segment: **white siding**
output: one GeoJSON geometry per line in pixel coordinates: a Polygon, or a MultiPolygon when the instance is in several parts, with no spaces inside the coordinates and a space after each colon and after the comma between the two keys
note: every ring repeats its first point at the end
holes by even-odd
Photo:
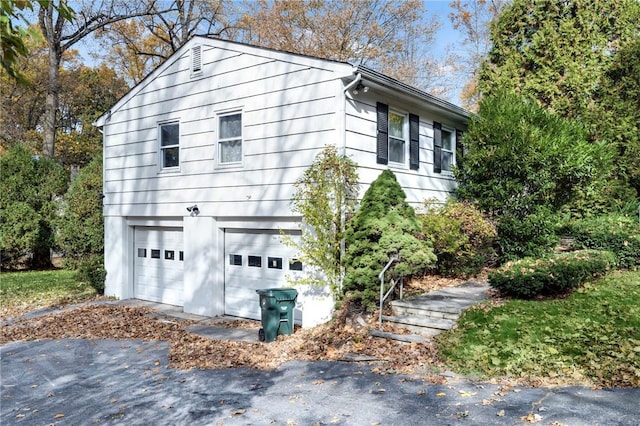
{"type": "Polygon", "coordinates": [[[263,216],[290,215],[289,202],[293,184],[327,143],[334,143],[339,139],[337,114],[341,82],[334,68],[339,65],[342,73],[350,66],[268,51],[232,44],[221,45],[214,42],[212,46],[202,45],[203,77],[191,78],[189,48],[173,58],[159,74],[138,85],[112,113],[104,128],[105,136],[105,216],[184,216],[187,203],[200,203],[202,212],[208,216],[258,215],[263,216]],[[220,112],[242,110],[243,130],[243,164],[239,167],[222,167],[217,164],[217,117],[220,112]],[[158,149],[158,123],[176,120],[180,125],[180,171],[162,171],[158,149]]]}
{"type": "Polygon", "coordinates": [[[347,155],[359,164],[358,170],[362,196],[372,181],[376,179],[384,169],[392,170],[407,196],[407,201],[415,207],[421,207],[426,199],[436,198],[442,200],[446,199],[455,188],[456,184],[453,174],[448,172],[434,173],[433,168],[434,147],[433,142],[433,121],[439,121],[448,126],[461,128],[462,124],[448,122],[419,106],[413,105],[408,106],[392,99],[385,98],[371,89],[366,95],[362,93],[347,101],[346,112],[346,131],[347,155]],[[419,116],[420,156],[420,166],[418,170],[410,170],[407,150],[406,167],[398,167],[376,163],[376,101],[387,103],[390,109],[396,109],[405,113],[411,113],[419,116]]]}

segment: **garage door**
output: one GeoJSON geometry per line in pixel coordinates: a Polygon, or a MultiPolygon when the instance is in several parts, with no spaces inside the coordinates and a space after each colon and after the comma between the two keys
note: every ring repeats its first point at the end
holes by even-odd
{"type": "MultiPolygon", "coordinates": [[[[283,244],[281,235],[277,232],[225,230],[225,314],[247,318],[260,319],[259,300],[255,289],[274,288],[289,286],[286,276],[295,274],[302,270],[303,265],[295,259],[296,250],[283,244]]],[[[300,238],[294,234],[293,238],[300,238]]]]}
{"type": "Polygon", "coordinates": [[[183,305],[183,235],[182,228],[164,228],[136,227],[134,239],[135,243],[134,254],[135,258],[134,269],[134,298],[181,306],[183,305]]]}

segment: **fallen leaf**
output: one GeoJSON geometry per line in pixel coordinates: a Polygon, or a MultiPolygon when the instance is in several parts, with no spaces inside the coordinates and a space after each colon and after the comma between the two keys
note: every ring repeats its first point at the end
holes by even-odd
{"type": "Polygon", "coordinates": [[[504,417],[505,415],[505,410],[500,410],[495,414],[499,417],[504,417]]]}
{"type": "Polygon", "coordinates": [[[231,416],[232,414],[234,416],[243,414],[247,411],[244,409],[236,409],[231,411],[231,416]]]}
{"type": "Polygon", "coordinates": [[[54,418],[58,419],[61,418],[65,417],[65,415],[61,413],[59,413],[55,415],[54,418]]]}
{"type": "Polygon", "coordinates": [[[441,397],[447,396],[446,395],[446,393],[442,392],[438,393],[437,392],[436,396],[441,397]]]}
{"type": "Polygon", "coordinates": [[[469,397],[477,395],[477,392],[473,392],[459,391],[460,395],[463,397],[469,397]]]}
{"type": "Polygon", "coordinates": [[[542,420],[542,416],[532,413],[530,413],[526,416],[521,416],[520,419],[526,422],[531,423],[536,423],[542,420]]]}

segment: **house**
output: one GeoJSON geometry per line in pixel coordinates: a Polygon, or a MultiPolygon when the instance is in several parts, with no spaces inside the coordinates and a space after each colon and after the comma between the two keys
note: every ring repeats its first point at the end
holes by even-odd
{"type": "MultiPolygon", "coordinates": [[[[306,266],[297,261],[295,250],[282,244],[280,233],[298,236],[301,218],[292,213],[290,203],[293,185],[326,144],[332,144],[358,163],[362,192],[386,168],[393,169],[411,204],[419,207],[426,198],[444,199],[456,186],[450,167],[456,163],[456,146],[471,114],[456,106],[364,67],[211,38],[193,37],[95,122],[104,134],[104,194],[106,293],[121,299],[136,298],[182,306],[185,312],[209,316],[226,315],[257,319],[261,316],[256,289],[287,286],[287,276],[304,273],[306,266]]],[[[306,327],[324,321],[329,317],[333,303],[323,289],[300,289],[296,319],[306,327]]]]}

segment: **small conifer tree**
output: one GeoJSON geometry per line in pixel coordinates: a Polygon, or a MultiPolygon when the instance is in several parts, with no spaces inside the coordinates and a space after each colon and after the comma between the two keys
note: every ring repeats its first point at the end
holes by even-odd
{"type": "Polygon", "coordinates": [[[413,275],[434,267],[436,259],[429,241],[420,241],[416,236],[421,231],[421,226],[412,207],[406,201],[406,195],[398,183],[392,171],[386,169],[371,185],[364,195],[359,209],[347,228],[346,235],[346,250],[345,259],[346,273],[344,283],[344,289],[356,303],[365,309],[373,308],[378,300],[380,283],[378,275],[392,256],[399,256],[399,260],[389,271],[386,280],[398,275],[413,275]]]}

